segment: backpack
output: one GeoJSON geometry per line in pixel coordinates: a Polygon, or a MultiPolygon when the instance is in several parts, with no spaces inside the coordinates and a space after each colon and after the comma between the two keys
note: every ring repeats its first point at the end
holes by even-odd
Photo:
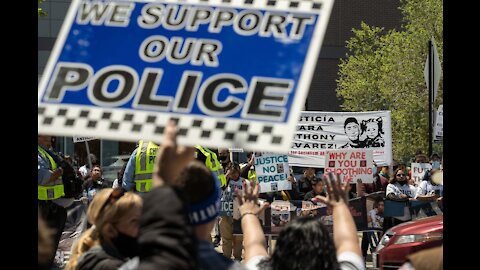
{"type": "Polygon", "coordinates": [[[83,181],[77,175],[75,170],[72,165],[62,159],[59,163],[59,166],[63,169],[63,173],[62,177],[64,188],[65,198],[75,198],[82,194],[82,187],[83,181]]]}
{"type": "Polygon", "coordinates": [[[72,165],[71,165],[63,159],[57,154],[51,151],[47,151],[52,157],[57,164],[57,166],[63,169],[62,179],[64,187],[64,192],[65,194],[63,198],[75,198],[82,194],[82,186],[83,180],[77,176],[76,172],[72,165]]]}

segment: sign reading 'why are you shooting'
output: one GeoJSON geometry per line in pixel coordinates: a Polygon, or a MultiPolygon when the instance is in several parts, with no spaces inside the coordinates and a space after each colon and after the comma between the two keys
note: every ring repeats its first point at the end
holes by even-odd
{"type": "Polygon", "coordinates": [[[189,145],[197,144],[218,147],[245,147],[264,151],[287,152],[310,84],[334,0],[241,0],[97,1],[73,0],[39,87],[39,111],[38,122],[40,134],[90,136],[127,141],[148,140],[160,142],[166,123],[171,119],[177,121],[179,143],[189,145]]]}

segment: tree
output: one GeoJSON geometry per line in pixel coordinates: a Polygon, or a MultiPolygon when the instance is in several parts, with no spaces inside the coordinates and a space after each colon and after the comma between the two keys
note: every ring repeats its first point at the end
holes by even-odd
{"type": "MultiPolygon", "coordinates": [[[[44,10],[40,7],[38,7],[38,16],[41,17],[47,16],[47,12],[43,11],[44,10]]],[[[40,5],[43,1],[44,0],[38,0],[38,4],[40,5]]]]}
{"type": "MultiPolygon", "coordinates": [[[[400,30],[385,31],[384,28],[369,26],[362,22],[359,29],[353,29],[354,36],[345,44],[348,50],[347,58],[340,60],[337,94],[343,101],[341,108],[346,111],[390,110],[392,118],[392,131],[393,153],[394,159],[408,162],[418,148],[425,153],[428,147],[428,92],[423,73],[428,50],[427,44],[433,35],[436,42],[441,64],[443,60],[443,4],[441,0],[401,0],[400,9],[403,15],[403,24],[400,30]]],[[[442,96],[443,88],[441,79],[435,108],[442,103],[442,96]]],[[[434,145],[434,152],[442,152],[443,145],[434,145]]]]}

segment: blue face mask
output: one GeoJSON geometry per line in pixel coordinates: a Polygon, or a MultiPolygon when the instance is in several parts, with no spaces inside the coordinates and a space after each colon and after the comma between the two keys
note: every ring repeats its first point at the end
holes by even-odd
{"type": "Polygon", "coordinates": [[[440,162],[438,161],[433,161],[432,164],[432,169],[439,169],[440,167],[440,162]]]}

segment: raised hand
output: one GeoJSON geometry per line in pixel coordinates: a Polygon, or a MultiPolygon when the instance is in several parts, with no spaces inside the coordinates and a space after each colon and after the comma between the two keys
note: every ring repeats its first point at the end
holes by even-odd
{"type": "Polygon", "coordinates": [[[343,185],[339,174],[336,175],[336,179],[335,180],[332,172],[327,175],[323,174],[323,180],[326,184],[327,188],[327,193],[328,193],[327,197],[322,196],[318,195],[315,198],[319,201],[329,206],[334,207],[340,204],[344,204],[348,205],[348,193],[350,189],[350,183],[353,177],[348,177],[343,185]]]}
{"type": "Polygon", "coordinates": [[[194,155],[196,151],[194,147],[178,146],[176,140],[177,133],[176,128],[176,123],[170,120],[165,129],[163,141],[157,153],[157,165],[153,174],[153,186],[158,186],[164,184],[175,184],[175,181],[186,166],[194,159],[194,155]]]}
{"type": "Polygon", "coordinates": [[[243,182],[243,188],[241,192],[241,195],[237,188],[235,191],[239,206],[239,210],[241,217],[245,214],[251,214],[258,215],[262,211],[270,205],[266,203],[261,206],[258,202],[259,184],[252,182],[243,182]]]}

